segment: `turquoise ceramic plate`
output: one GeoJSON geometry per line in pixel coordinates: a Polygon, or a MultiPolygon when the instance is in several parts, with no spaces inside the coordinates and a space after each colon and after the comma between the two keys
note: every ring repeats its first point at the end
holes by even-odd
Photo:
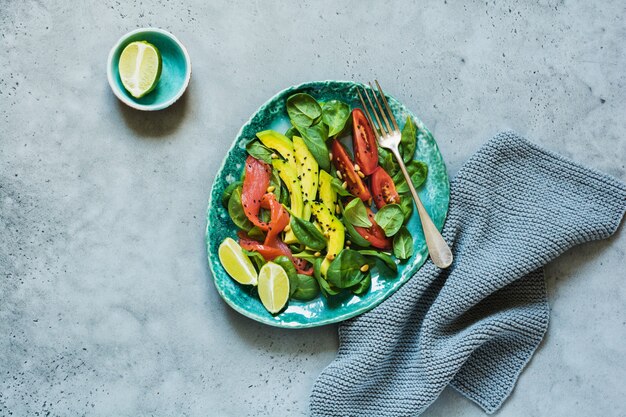
{"type": "MultiPolygon", "coordinates": [[[[399,274],[392,276],[381,276],[375,271],[372,275],[372,285],[370,291],[361,297],[346,293],[327,299],[322,296],[308,302],[290,300],[287,309],[274,317],[265,310],[259,299],[255,288],[238,284],[229,277],[219,262],[218,247],[226,237],[236,238],[236,228],[220,202],[224,187],[240,178],[246,156],[245,145],[255,136],[256,132],[269,129],[285,132],[290,125],[285,108],[286,99],[295,92],[306,92],[322,102],[338,98],[353,107],[360,107],[355,88],[358,84],[341,81],[321,81],[306,83],[283,90],[263,105],[241,129],[225,158],[213,184],[208,207],[206,239],[209,265],[219,294],[236,311],[257,321],[278,327],[297,328],[313,327],[342,321],[372,309],[388,297],[410,278],[427,259],[427,249],[416,209],[407,226],[414,238],[415,252],[413,257],[399,266],[399,274]]],[[[428,181],[417,191],[436,226],[441,230],[447,213],[449,200],[449,182],[444,162],[434,138],[419,119],[393,97],[387,97],[396,119],[403,125],[408,115],[413,117],[419,130],[416,157],[429,165],[428,181]]]]}

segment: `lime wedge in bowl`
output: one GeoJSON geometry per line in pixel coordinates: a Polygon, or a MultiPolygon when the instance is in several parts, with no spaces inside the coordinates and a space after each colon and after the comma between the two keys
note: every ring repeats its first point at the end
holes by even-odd
{"type": "Polygon", "coordinates": [[[145,41],[136,41],[127,45],[121,53],[119,61],[119,74],[123,85],[130,94],[136,98],[141,98],[153,90],[156,86],[160,78],[162,69],[162,61],[160,52],[155,46],[145,41]]]}

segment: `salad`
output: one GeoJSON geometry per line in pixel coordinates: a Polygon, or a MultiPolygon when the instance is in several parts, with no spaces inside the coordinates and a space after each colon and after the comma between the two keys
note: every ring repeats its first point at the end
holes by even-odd
{"type": "MultiPolygon", "coordinates": [[[[273,314],[279,314],[291,299],[309,301],[321,295],[328,298],[348,290],[359,297],[370,290],[372,268],[386,269],[386,275],[397,274],[397,264],[410,258],[413,253],[413,239],[405,225],[413,211],[413,201],[403,175],[391,152],[378,146],[374,133],[363,111],[338,100],[320,102],[306,93],[296,93],[287,99],[286,108],[292,126],[284,133],[271,130],[259,131],[246,146],[247,156],[241,178],[227,186],[223,193],[222,202],[232,221],[238,227],[237,240],[226,238],[219,247],[219,258],[227,273],[240,284],[257,286],[259,296],[266,309],[273,314]],[[345,144],[351,144],[351,152],[345,144]]],[[[415,187],[422,185],[428,173],[428,165],[415,159],[417,128],[412,118],[408,117],[402,131],[400,152],[415,187]]]]}

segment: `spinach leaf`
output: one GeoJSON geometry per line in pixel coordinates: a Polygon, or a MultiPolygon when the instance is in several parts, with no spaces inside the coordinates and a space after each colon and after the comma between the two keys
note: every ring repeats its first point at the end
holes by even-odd
{"type": "Polygon", "coordinates": [[[328,139],[328,128],[323,122],[310,127],[297,127],[305,144],[317,162],[319,167],[329,172],[330,170],[330,164],[329,151],[325,141],[328,139]]]}
{"type": "Polygon", "coordinates": [[[322,110],[317,101],[311,96],[305,93],[298,93],[291,96],[287,99],[286,106],[287,112],[291,120],[296,127],[309,127],[321,116],[322,110]]]}
{"type": "Polygon", "coordinates": [[[271,154],[274,152],[268,148],[264,145],[258,140],[253,140],[247,144],[246,149],[249,155],[266,163],[271,164],[271,154]]]}
{"type": "Polygon", "coordinates": [[[281,193],[282,189],[281,182],[278,172],[276,169],[272,169],[272,173],[270,179],[270,186],[274,186],[274,188],[273,192],[275,196],[277,201],[281,202],[281,193]]]}
{"type": "Polygon", "coordinates": [[[282,256],[277,257],[272,261],[280,266],[284,269],[287,274],[289,280],[290,288],[290,296],[294,294],[298,287],[298,280],[297,273],[296,269],[294,265],[288,257],[284,255],[280,255],[282,256]]]}
{"type": "Polygon", "coordinates": [[[392,236],[397,233],[400,228],[403,224],[404,218],[404,214],[400,205],[396,204],[389,204],[382,207],[375,215],[375,222],[384,230],[386,237],[392,236]]]}
{"type": "Polygon", "coordinates": [[[326,240],[322,233],[311,223],[292,214],[290,224],[292,230],[299,242],[315,250],[323,250],[326,246],[326,240]]]}
{"type": "Polygon", "coordinates": [[[352,287],[351,288],[352,292],[356,295],[360,296],[364,294],[368,291],[371,286],[371,274],[367,273],[363,279],[356,285],[352,287]]]}
{"type": "Polygon", "coordinates": [[[261,208],[259,212],[259,216],[258,216],[261,222],[267,223],[270,222],[271,218],[271,214],[270,210],[268,210],[261,208]]]}
{"type": "Polygon", "coordinates": [[[338,195],[344,197],[349,196],[353,196],[347,189],[342,188],[342,183],[338,178],[334,177],[331,180],[331,187],[336,191],[338,195]]]}
{"type": "Polygon", "coordinates": [[[260,229],[259,227],[255,226],[253,226],[247,233],[249,237],[260,242],[263,242],[265,238],[265,232],[260,229]]]}
{"type": "Polygon", "coordinates": [[[304,301],[308,301],[313,299],[319,294],[320,290],[319,285],[317,281],[314,277],[301,274],[297,275],[298,282],[296,291],[292,294],[292,298],[304,301]]]}
{"type": "Polygon", "coordinates": [[[363,247],[370,247],[370,242],[359,234],[351,223],[344,218],[343,219],[343,223],[350,239],[352,243],[358,246],[363,247]]]}
{"type": "Polygon", "coordinates": [[[317,258],[311,261],[313,268],[314,272],[314,276],[318,283],[321,293],[326,297],[338,294],[341,290],[335,288],[328,283],[321,275],[321,265],[323,258],[317,258]]]}
{"type": "MultiPolygon", "coordinates": [[[[408,172],[411,178],[412,183],[416,189],[420,187],[425,181],[428,173],[428,167],[423,161],[411,160],[406,166],[408,172]]],[[[401,171],[400,171],[392,178],[396,186],[396,190],[400,193],[404,193],[409,191],[408,183],[407,184],[401,171]]]]}
{"type": "Polygon", "coordinates": [[[242,181],[235,181],[227,186],[223,192],[222,197],[222,203],[225,208],[228,208],[228,202],[234,190],[241,185],[242,185],[242,181]]]}
{"type": "Polygon", "coordinates": [[[406,260],[412,256],[414,251],[413,240],[411,235],[407,228],[403,226],[399,231],[394,237],[393,242],[393,252],[395,257],[402,260],[406,260]]]}
{"type": "Polygon", "coordinates": [[[329,136],[335,136],[343,130],[350,115],[350,108],[346,103],[336,100],[331,100],[323,104],[322,111],[322,120],[329,128],[329,136]]]}
{"type": "Polygon", "coordinates": [[[259,272],[261,268],[266,262],[262,255],[259,253],[255,251],[249,251],[244,249],[243,251],[252,261],[256,268],[257,272],[259,272]]]}
{"type": "Polygon", "coordinates": [[[379,163],[388,174],[392,177],[400,170],[399,166],[396,161],[392,153],[386,149],[379,146],[378,149],[379,159],[379,163]]]}
{"type": "Polygon", "coordinates": [[[293,140],[293,136],[298,134],[298,130],[293,126],[291,126],[285,133],[284,135],[288,138],[293,140]]]}
{"type": "Polygon", "coordinates": [[[392,257],[386,253],[375,250],[359,250],[359,253],[368,257],[374,257],[380,260],[390,269],[394,272],[397,272],[397,266],[392,257]]]}
{"type": "Polygon", "coordinates": [[[355,250],[347,249],[343,249],[330,265],[327,272],[327,278],[328,282],[338,288],[349,288],[357,284],[364,278],[366,273],[361,271],[361,267],[368,262],[365,257],[355,250]]]}
{"type": "Polygon", "coordinates": [[[362,227],[371,227],[372,225],[371,221],[369,220],[366,208],[363,202],[359,198],[355,198],[345,206],[344,212],[344,216],[352,225],[362,227]]]}
{"type": "Polygon", "coordinates": [[[412,197],[410,193],[406,194],[402,194],[400,201],[400,206],[403,212],[404,216],[404,224],[406,224],[410,218],[412,214],[413,210],[413,201],[412,197]]]}
{"type": "Polygon", "coordinates": [[[244,212],[241,200],[242,186],[238,186],[233,192],[229,200],[228,205],[228,212],[234,224],[241,229],[247,231],[251,229],[253,225],[246,216],[244,212]]]}
{"type": "Polygon", "coordinates": [[[417,129],[415,125],[412,117],[408,116],[405,124],[401,132],[400,153],[402,157],[404,162],[407,163],[412,160],[415,152],[416,146],[416,139],[417,129]]]}
{"type": "Polygon", "coordinates": [[[278,198],[280,203],[284,205],[286,207],[291,205],[289,204],[291,204],[289,191],[286,185],[281,182],[278,183],[281,184],[280,189],[280,197],[276,197],[278,198]]]}

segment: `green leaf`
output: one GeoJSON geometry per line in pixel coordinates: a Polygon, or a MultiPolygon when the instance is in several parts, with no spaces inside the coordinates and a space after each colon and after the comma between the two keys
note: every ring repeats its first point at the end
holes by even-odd
{"type": "MultiPolygon", "coordinates": [[[[408,172],[411,178],[413,185],[417,189],[425,182],[428,172],[428,167],[423,161],[411,160],[406,166],[408,172]]],[[[392,178],[396,185],[396,189],[398,193],[404,193],[409,191],[408,183],[407,184],[401,171],[400,171],[392,178]]]]}
{"type": "Polygon", "coordinates": [[[404,260],[409,259],[413,254],[414,249],[412,235],[411,237],[410,233],[407,228],[403,226],[399,231],[394,237],[393,242],[393,252],[395,257],[399,259],[404,260]]]}
{"type": "Polygon", "coordinates": [[[227,186],[223,192],[222,197],[222,203],[225,208],[228,208],[228,203],[232,194],[235,189],[241,185],[242,185],[242,181],[235,181],[227,186]]]}
{"type": "Polygon", "coordinates": [[[293,139],[293,136],[298,134],[298,130],[293,126],[292,126],[285,132],[285,136],[290,139],[293,139]]]}
{"type": "Polygon", "coordinates": [[[230,217],[235,225],[241,229],[247,231],[251,229],[253,225],[246,216],[244,212],[241,200],[242,186],[238,186],[233,192],[229,200],[228,205],[228,212],[230,217]]]}
{"type": "Polygon", "coordinates": [[[388,174],[393,177],[394,175],[398,173],[400,169],[392,153],[384,148],[378,147],[379,159],[379,163],[388,174]]]}
{"type": "Polygon", "coordinates": [[[253,226],[247,233],[249,237],[260,242],[263,242],[265,238],[265,232],[258,227],[257,226],[253,226]]]}
{"type": "Polygon", "coordinates": [[[274,152],[268,148],[264,145],[258,140],[253,140],[247,144],[246,149],[249,155],[266,163],[271,164],[271,154],[274,152]]]}
{"type": "Polygon", "coordinates": [[[292,214],[290,224],[292,230],[299,242],[315,250],[323,250],[326,246],[326,240],[322,233],[317,229],[313,223],[306,221],[292,214]]]}
{"type": "Polygon", "coordinates": [[[375,215],[375,221],[384,231],[386,236],[389,237],[397,233],[400,228],[403,224],[404,218],[404,214],[399,204],[389,204],[382,207],[375,215]]]}
{"type": "Polygon", "coordinates": [[[336,191],[338,195],[343,196],[341,197],[354,196],[347,190],[342,187],[342,183],[338,178],[334,177],[331,180],[331,187],[336,191]]]}
{"type": "Polygon", "coordinates": [[[321,275],[321,265],[323,258],[317,258],[311,261],[313,267],[314,273],[314,277],[317,281],[321,292],[326,297],[338,294],[342,290],[332,287],[321,275]]]}
{"type": "Polygon", "coordinates": [[[401,136],[400,147],[400,153],[405,163],[407,163],[412,160],[415,152],[416,146],[416,139],[417,129],[415,125],[412,117],[408,116],[405,124],[402,130],[401,136]]]}
{"type": "Polygon", "coordinates": [[[413,201],[412,197],[410,193],[406,194],[401,195],[400,202],[400,206],[403,212],[404,216],[404,224],[406,224],[410,218],[412,214],[413,210],[413,201]]]}
{"type": "Polygon", "coordinates": [[[331,100],[323,104],[322,111],[322,120],[329,128],[329,136],[335,136],[343,130],[350,115],[350,108],[346,103],[336,100],[331,100]]]}
{"type": "Polygon", "coordinates": [[[317,281],[314,277],[302,274],[298,274],[297,277],[298,282],[296,291],[292,294],[292,298],[299,300],[306,301],[312,300],[319,294],[320,290],[319,285],[317,281]]]}
{"type": "Polygon", "coordinates": [[[365,256],[370,257],[374,257],[380,260],[390,269],[394,272],[397,272],[397,265],[394,261],[392,257],[386,253],[375,250],[359,250],[358,252],[365,256]]]}
{"type": "Polygon", "coordinates": [[[281,202],[281,193],[282,189],[281,182],[278,172],[276,169],[272,169],[272,173],[270,179],[270,186],[274,186],[274,188],[273,192],[275,196],[277,201],[281,202]]]}
{"type": "Polygon", "coordinates": [[[367,273],[363,279],[357,284],[351,288],[352,292],[356,295],[360,296],[364,294],[368,291],[371,286],[371,274],[367,273]]]}
{"type": "Polygon", "coordinates": [[[344,212],[344,216],[352,225],[360,227],[365,227],[367,228],[373,226],[368,216],[366,208],[363,202],[359,198],[355,198],[345,206],[344,212]]]}
{"type": "Polygon", "coordinates": [[[321,123],[310,127],[297,127],[305,144],[317,162],[319,167],[329,172],[330,170],[330,164],[329,151],[325,141],[328,139],[328,128],[325,124],[321,123]]]}
{"type": "Polygon", "coordinates": [[[278,197],[280,203],[284,205],[286,207],[290,205],[291,203],[289,191],[286,185],[281,182],[280,181],[281,186],[280,187],[280,197],[276,196],[278,197]]]}
{"type": "Polygon", "coordinates": [[[244,249],[243,251],[252,261],[256,268],[257,272],[259,272],[261,268],[266,262],[266,261],[261,254],[255,251],[249,251],[244,249]]]}
{"type": "Polygon", "coordinates": [[[305,93],[298,93],[291,96],[287,99],[286,106],[287,112],[291,120],[296,127],[308,127],[312,125],[316,119],[320,117],[322,113],[322,109],[316,100],[311,96],[305,93]]]}
{"type": "Polygon", "coordinates": [[[358,246],[363,247],[368,247],[372,244],[368,240],[362,237],[356,230],[352,224],[343,217],[343,223],[345,228],[352,243],[358,246]]]}
{"type": "Polygon", "coordinates": [[[360,269],[363,265],[367,263],[365,257],[355,250],[347,249],[343,249],[339,254],[332,262],[329,267],[327,273],[327,278],[328,282],[338,288],[349,288],[357,284],[364,278],[366,273],[362,272],[360,269]]]}
{"type": "Polygon", "coordinates": [[[282,256],[277,257],[272,261],[282,267],[286,272],[289,279],[290,289],[290,296],[294,294],[297,289],[298,285],[298,281],[297,272],[295,267],[291,260],[285,255],[280,255],[282,256]]]}

